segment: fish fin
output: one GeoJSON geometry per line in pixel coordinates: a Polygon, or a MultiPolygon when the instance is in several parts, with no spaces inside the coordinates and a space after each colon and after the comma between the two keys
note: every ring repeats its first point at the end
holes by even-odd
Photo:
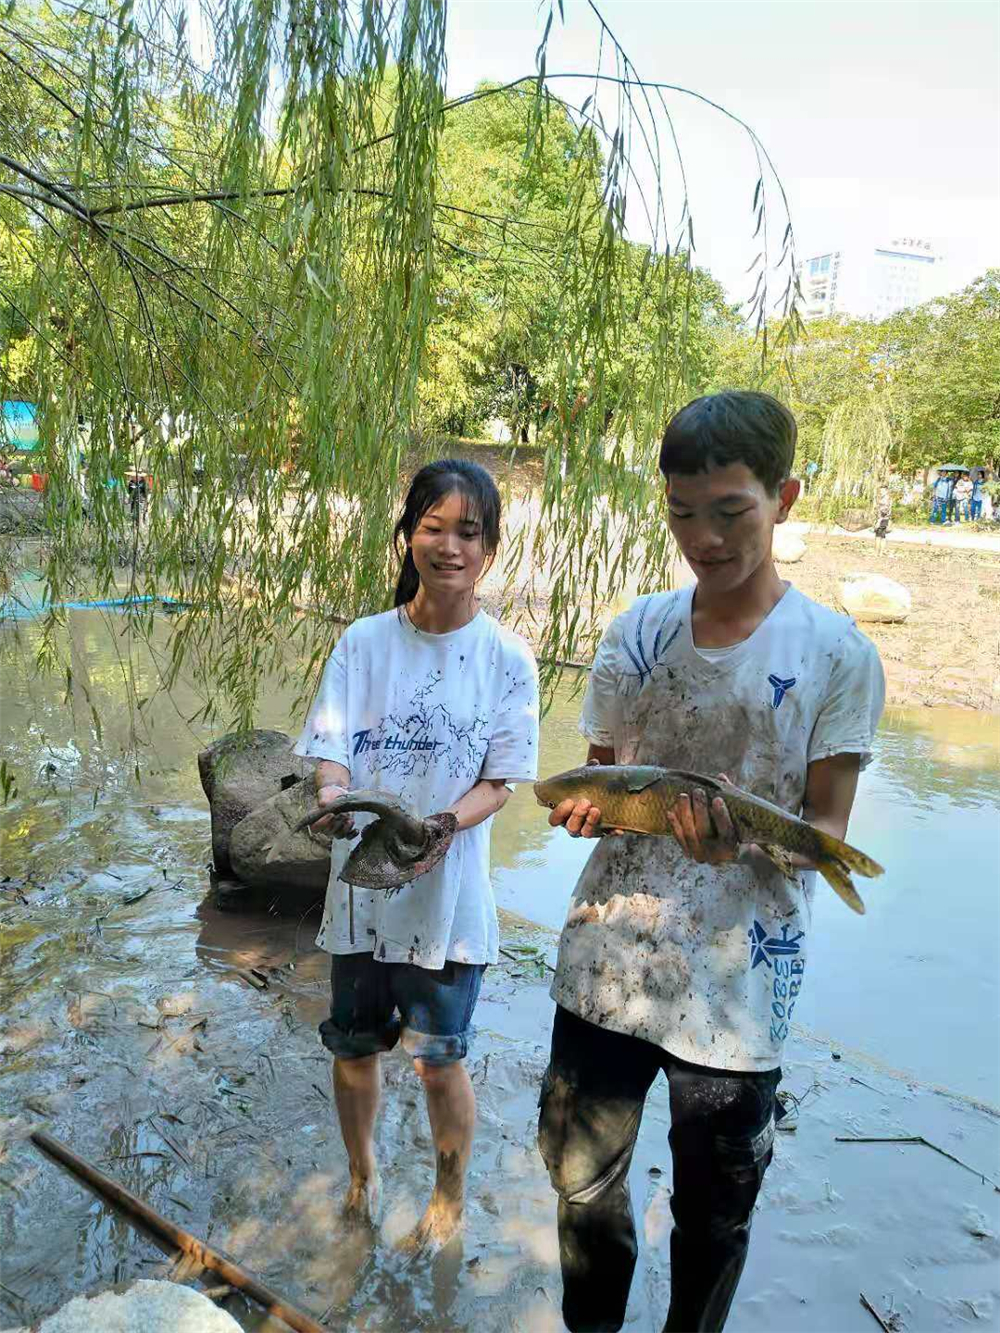
{"type": "Polygon", "coordinates": [[[884,873],[884,868],[867,855],[823,830],[813,828],[818,840],[822,859],[833,859],[841,863],[844,870],[851,870],[867,878],[878,877],[884,873]]]}
{"type": "Polygon", "coordinates": [[[775,844],[757,844],[760,850],[782,874],[785,878],[794,883],[798,883],[799,877],[799,871],[793,861],[791,852],[775,844]]]}
{"type": "Polygon", "coordinates": [[[845,864],[840,858],[833,856],[824,856],[816,860],[816,867],[833,889],[851,909],[860,914],[865,914],[865,906],[854,886],[845,864]]]}

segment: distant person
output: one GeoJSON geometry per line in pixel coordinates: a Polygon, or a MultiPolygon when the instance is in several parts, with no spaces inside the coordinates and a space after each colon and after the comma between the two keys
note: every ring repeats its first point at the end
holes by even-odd
{"type": "Polygon", "coordinates": [[[876,550],[876,554],[885,554],[886,538],[891,524],[892,504],[891,493],[888,485],[883,485],[879,491],[876,510],[876,519],[874,531],[876,550]]]}
{"type": "Polygon", "coordinates": [[[148,499],[148,487],[146,478],[143,474],[133,473],[127,477],[127,496],[133,523],[139,525],[145,513],[148,499]]]}
{"type": "Polygon", "coordinates": [[[978,469],[972,484],[972,489],[969,504],[970,516],[972,521],[980,521],[983,513],[983,499],[985,487],[985,477],[983,471],[978,469]]]}
{"type": "Polygon", "coordinates": [[[961,524],[961,512],[959,495],[958,490],[961,477],[965,474],[952,474],[951,481],[951,491],[948,506],[948,521],[952,523],[961,524]]]}
{"type": "Polygon", "coordinates": [[[956,483],[954,494],[954,506],[957,522],[970,521],[971,517],[970,507],[973,489],[973,484],[968,473],[962,473],[956,483]]]}
{"type": "Polygon", "coordinates": [[[941,473],[933,484],[932,495],[933,499],[930,522],[945,524],[948,520],[948,510],[952,494],[952,482],[949,474],[941,473]]]}

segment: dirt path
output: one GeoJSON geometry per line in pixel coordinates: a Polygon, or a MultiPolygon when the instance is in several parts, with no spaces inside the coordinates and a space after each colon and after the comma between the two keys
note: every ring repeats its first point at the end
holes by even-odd
{"type": "Polygon", "coordinates": [[[952,704],[980,710],[1000,711],[1000,556],[987,551],[899,544],[891,545],[884,558],[876,555],[872,539],[811,533],[805,537],[806,553],[799,563],[780,566],[781,573],[811,598],[837,608],[837,584],[847,573],[864,572],[883,574],[909,588],[914,610],[902,625],[867,624],[862,627],[879,649],[887,677],[887,702],[906,706],[952,704]]]}

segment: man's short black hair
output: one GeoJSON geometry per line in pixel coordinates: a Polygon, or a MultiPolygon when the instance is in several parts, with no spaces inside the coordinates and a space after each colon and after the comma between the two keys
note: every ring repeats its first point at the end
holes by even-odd
{"type": "Polygon", "coordinates": [[[659,467],[665,478],[671,474],[689,475],[736,463],[744,463],[773,496],[791,474],[797,438],[797,426],[793,414],[774,397],[766,393],[746,391],[727,391],[697,398],[677,412],[667,425],[661,445],[659,467]]]}

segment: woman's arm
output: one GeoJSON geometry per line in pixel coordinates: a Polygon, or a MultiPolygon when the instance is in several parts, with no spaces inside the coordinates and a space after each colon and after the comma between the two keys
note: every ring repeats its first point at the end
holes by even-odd
{"type": "Polygon", "coordinates": [[[472,788],[448,809],[458,820],[457,831],[471,828],[483,822],[503,808],[509,798],[511,792],[504,779],[491,779],[479,780],[472,788]]]}
{"type": "MultiPolygon", "coordinates": [[[[336,799],[348,791],[350,783],[350,774],[348,769],[338,762],[327,760],[320,760],[317,764],[314,775],[317,798],[317,804],[321,807],[329,805],[336,799]]],[[[331,815],[317,821],[312,827],[313,831],[324,831],[335,837],[353,836],[354,830],[353,816],[348,814],[331,815]]]]}

